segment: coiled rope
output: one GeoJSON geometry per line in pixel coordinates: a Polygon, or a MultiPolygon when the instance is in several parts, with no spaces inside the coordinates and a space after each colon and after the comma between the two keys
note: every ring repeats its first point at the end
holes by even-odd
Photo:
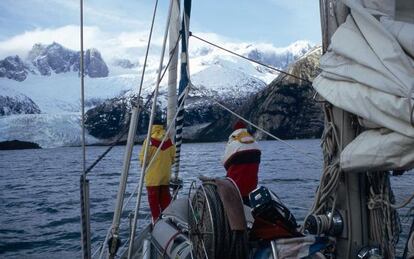
{"type": "Polygon", "coordinates": [[[247,235],[246,231],[235,231],[230,229],[229,222],[216,186],[213,182],[204,182],[197,190],[191,200],[191,208],[194,208],[189,218],[190,222],[190,238],[194,245],[194,251],[196,258],[230,258],[241,259],[248,258],[247,239],[247,235]]]}
{"type": "Polygon", "coordinates": [[[384,254],[386,258],[395,258],[395,248],[398,241],[401,228],[399,217],[396,209],[390,206],[395,200],[395,198],[391,186],[388,172],[380,172],[376,173],[368,173],[368,180],[370,184],[368,205],[370,222],[370,238],[380,244],[385,254],[384,254]]]}

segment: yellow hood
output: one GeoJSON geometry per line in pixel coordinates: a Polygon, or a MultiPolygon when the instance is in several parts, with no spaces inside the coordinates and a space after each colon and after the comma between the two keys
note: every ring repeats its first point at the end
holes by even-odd
{"type": "Polygon", "coordinates": [[[165,134],[165,130],[164,130],[162,125],[153,125],[151,129],[151,138],[153,138],[157,140],[162,140],[162,138],[163,138],[165,134]]]}

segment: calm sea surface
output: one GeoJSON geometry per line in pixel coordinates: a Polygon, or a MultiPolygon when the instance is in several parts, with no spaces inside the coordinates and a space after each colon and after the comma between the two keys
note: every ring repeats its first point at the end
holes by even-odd
{"type": "MultiPolygon", "coordinates": [[[[14,151],[0,151],[0,258],[80,258],[80,230],[79,179],[81,164],[81,149],[76,147],[14,151]]],[[[262,150],[262,161],[260,167],[260,184],[271,188],[293,212],[300,223],[313,200],[313,195],[318,183],[322,166],[319,140],[294,140],[288,142],[301,150],[319,158],[320,162],[313,161],[279,142],[266,141],[260,143],[262,150]]],[[[119,146],[114,148],[100,164],[90,173],[91,221],[93,252],[104,238],[111,223],[125,147],[119,146]]],[[[224,149],[225,143],[209,143],[207,144],[184,144],[182,150],[181,176],[185,180],[186,188],[200,175],[211,176],[223,176],[225,172],[220,161],[224,149]]],[[[392,183],[398,202],[402,201],[409,193],[413,192],[414,180],[411,173],[400,177],[392,177],[392,183]]],[[[139,168],[137,158],[140,146],[135,146],[127,191],[127,198],[138,183],[138,172],[139,168]]],[[[128,213],[133,209],[135,199],[126,208],[121,226],[122,240],[126,240],[129,229],[128,213]]],[[[104,151],[107,147],[87,147],[88,164],[92,163],[95,158],[104,151]]],[[[141,222],[142,224],[149,212],[146,197],[144,195],[141,222]]],[[[410,222],[402,219],[403,226],[407,233],[410,222]]],[[[406,233],[403,233],[399,247],[404,246],[406,233]]]]}

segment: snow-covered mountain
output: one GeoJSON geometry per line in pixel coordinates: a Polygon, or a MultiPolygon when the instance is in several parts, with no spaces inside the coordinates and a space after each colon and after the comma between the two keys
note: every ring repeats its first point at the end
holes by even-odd
{"type": "Polygon", "coordinates": [[[40,108],[28,97],[9,88],[4,87],[0,85],[0,116],[19,114],[36,114],[40,113],[40,108]]]}
{"type": "MultiPolygon", "coordinates": [[[[35,44],[26,57],[10,56],[0,62],[0,107],[1,115],[14,115],[0,117],[0,141],[16,139],[38,143],[43,147],[51,147],[65,145],[79,145],[80,82],[79,77],[79,52],[68,49],[57,43],[53,43],[49,45],[35,44]],[[37,128],[33,131],[27,131],[27,128],[37,128]]],[[[204,47],[193,49],[190,54],[192,83],[201,90],[193,92],[187,106],[201,113],[212,103],[205,96],[228,102],[236,102],[261,90],[278,75],[275,72],[239,58],[232,56],[220,50],[204,47]]],[[[141,73],[138,61],[133,62],[124,58],[113,59],[107,64],[97,49],[90,49],[85,52],[85,96],[87,109],[91,109],[100,105],[106,100],[113,98],[128,100],[135,95],[141,73]]],[[[247,56],[283,69],[289,64],[312,47],[308,42],[297,42],[285,48],[273,48],[268,45],[258,46],[243,44],[231,46],[232,50],[247,56]]],[[[143,95],[145,100],[152,90],[156,77],[158,64],[156,59],[150,59],[144,83],[143,95]]],[[[166,95],[166,78],[161,84],[160,104],[165,107],[166,95]]],[[[102,141],[89,135],[88,143],[96,143],[102,141]]]]}
{"type": "MultiPolygon", "coordinates": [[[[47,76],[51,76],[52,74],[58,74],[70,72],[78,72],[80,65],[80,52],[68,49],[55,42],[49,45],[35,44],[29,52],[25,60],[23,60],[18,56],[10,56],[0,61],[0,77],[4,77],[18,81],[24,81],[29,74],[47,76]]],[[[92,78],[104,77],[108,76],[108,68],[99,51],[95,49],[89,49],[85,51],[85,75],[86,75],[92,78]]]]}

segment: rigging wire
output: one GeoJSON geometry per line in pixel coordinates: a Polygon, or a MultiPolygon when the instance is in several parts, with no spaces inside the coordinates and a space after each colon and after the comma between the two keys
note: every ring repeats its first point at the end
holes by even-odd
{"type": "Polygon", "coordinates": [[[83,0],[80,0],[80,10],[81,8],[80,17],[80,66],[81,88],[81,126],[82,130],[81,135],[82,135],[81,139],[82,145],[82,171],[84,176],[86,176],[86,156],[85,135],[85,105],[84,84],[84,49],[83,28],[83,0]]]}
{"type": "Polygon", "coordinates": [[[89,188],[89,181],[86,177],[86,156],[85,133],[85,106],[84,83],[84,77],[85,73],[84,64],[84,49],[83,26],[83,0],[79,0],[80,8],[80,71],[81,85],[80,89],[81,101],[81,135],[82,157],[82,173],[80,177],[80,200],[81,235],[82,255],[84,259],[91,259],[91,243],[90,220],[90,211],[89,188]]]}
{"type": "Polygon", "coordinates": [[[146,167],[148,155],[148,151],[149,147],[151,134],[150,135],[152,125],[154,120],[156,107],[157,103],[156,103],[159,91],[160,79],[161,74],[163,65],[164,56],[166,48],[166,43],[168,34],[168,30],[170,22],[172,12],[173,0],[171,0],[170,3],[166,24],[166,28],[164,34],[161,55],[159,67],[158,71],[159,71],[157,79],[157,83],[155,88],[154,99],[152,105],[151,113],[148,128],[148,133],[146,138],[146,142],[144,146],[143,165],[142,164],[141,176],[139,184],[139,190],[136,204],[134,214],[134,218],[132,224],[131,234],[131,238],[129,244],[128,255],[128,259],[130,259],[132,255],[132,248],[134,241],[136,230],[136,226],[138,218],[138,212],[140,207],[141,201],[141,196],[142,190],[144,183],[144,175],[146,167]]]}
{"type": "Polygon", "coordinates": [[[267,68],[278,72],[292,77],[308,83],[312,84],[312,81],[309,80],[302,77],[298,76],[295,75],[274,67],[261,62],[239,54],[216,44],[212,42],[195,35],[191,32],[190,31],[190,36],[191,36],[199,40],[217,48],[222,50],[239,57],[247,60],[254,63],[258,64],[267,68]]]}
{"type": "MultiPolygon", "coordinates": [[[[170,124],[167,129],[165,134],[159,146],[156,150],[154,154],[146,167],[146,168],[143,174],[145,176],[146,173],[148,168],[152,165],[155,160],[156,157],[159,153],[169,134],[172,129],[173,124],[170,124]]],[[[123,205],[122,208],[126,208],[129,203],[132,199],[139,188],[139,184],[137,184],[133,191],[123,205]]],[[[109,230],[104,241],[102,251],[104,250],[108,239],[109,238],[110,230],[109,230]]],[[[188,87],[184,93],[184,99],[188,97],[189,88],[188,90],[188,87]]],[[[178,108],[173,118],[174,121],[177,117],[179,113],[178,108]]],[[[181,109],[184,104],[182,101],[181,106],[177,107],[181,109]]],[[[102,252],[100,257],[98,258],[101,258],[103,252],[102,252]]]]}
{"type": "MultiPolygon", "coordinates": [[[[117,137],[115,141],[111,143],[109,147],[86,169],[86,174],[88,174],[105,156],[111,151],[113,147],[117,145],[119,142],[125,135],[128,131],[128,127],[129,123],[122,129],[121,134],[117,137]]],[[[161,77],[160,78],[160,82],[162,81],[169,67],[172,60],[172,57],[170,57],[164,69],[161,77]]],[[[153,90],[149,97],[148,97],[146,102],[143,106],[144,109],[147,108],[154,94],[155,90],[153,90]]],[[[178,46],[178,45],[180,38],[179,36],[175,44],[173,51],[175,51],[178,46]]],[[[152,84],[152,85],[156,84],[156,82],[152,84]]]]}
{"type": "Polygon", "coordinates": [[[276,136],[257,125],[233,111],[232,110],[213,98],[204,93],[202,90],[196,87],[192,84],[188,85],[193,89],[199,92],[222,108],[230,113],[234,116],[242,120],[251,126],[264,133],[274,139],[288,146],[299,153],[309,158],[313,161],[318,163],[319,164],[320,163],[320,159],[309,154],[292,145],[286,141],[276,136]]]}
{"type": "MultiPolygon", "coordinates": [[[[213,46],[227,52],[237,56],[270,69],[303,81],[309,83],[313,83],[309,80],[284,71],[263,63],[244,56],[227,49],[193,34],[192,32],[189,32],[189,36],[191,36],[197,39],[213,46]]],[[[117,139],[112,143],[110,145],[107,150],[106,150],[84,171],[87,175],[107,154],[111,151],[113,147],[119,143],[119,142],[125,135],[128,131],[128,127],[125,127],[117,139]]],[[[164,77],[171,62],[172,57],[170,57],[161,77],[161,82],[164,77]]],[[[146,103],[144,104],[144,108],[147,108],[149,103],[152,98],[154,94],[155,90],[153,90],[151,94],[148,98],[146,103]]],[[[180,38],[180,36],[176,42],[174,48],[174,52],[178,45],[180,38]]],[[[145,68],[142,69],[145,70],[145,68]]]]}
{"type": "MultiPolygon", "coordinates": [[[[131,116],[128,136],[126,150],[124,156],[124,160],[123,167],[116,200],[112,224],[111,229],[111,245],[108,245],[110,255],[109,258],[114,258],[118,250],[120,241],[119,236],[119,227],[124,199],[126,185],[130,167],[131,158],[134,146],[134,142],[136,133],[140,110],[140,102],[142,90],[148,58],[154,26],[157,10],[158,4],[158,0],[155,1],[155,2],[149,34],[147,44],[144,61],[140,83],[138,91],[138,105],[134,105],[131,116]]],[[[158,87],[160,78],[158,77],[157,85],[158,87]]],[[[161,66],[159,72],[163,71],[161,66]]]]}

